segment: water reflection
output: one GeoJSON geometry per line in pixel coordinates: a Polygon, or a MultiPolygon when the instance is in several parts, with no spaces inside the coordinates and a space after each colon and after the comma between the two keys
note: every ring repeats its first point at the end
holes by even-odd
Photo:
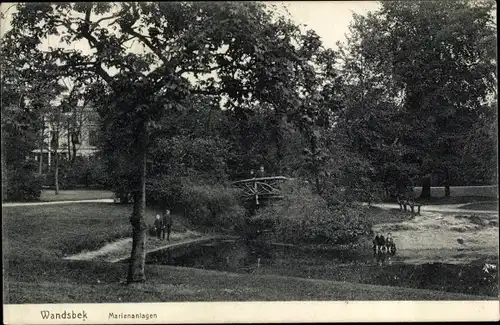
{"type": "Polygon", "coordinates": [[[180,249],[158,251],[147,255],[147,263],[198,268],[249,274],[267,274],[322,279],[338,281],[406,287],[495,296],[498,296],[498,269],[485,277],[482,267],[485,261],[479,261],[475,263],[456,265],[437,263],[411,264],[403,263],[397,257],[392,264],[379,267],[373,262],[370,250],[326,249],[311,249],[282,245],[273,245],[265,242],[232,240],[218,240],[207,243],[180,249]]]}
{"type": "Polygon", "coordinates": [[[256,269],[263,267],[286,267],[292,261],[305,265],[331,263],[341,263],[356,262],[365,263],[371,258],[368,256],[363,256],[356,252],[345,250],[334,249],[316,250],[300,248],[293,246],[271,244],[266,242],[258,241],[226,240],[218,240],[212,242],[199,245],[180,251],[173,251],[168,250],[155,252],[148,255],[148,263],[209,269],[238,272],[252,272],[256,269]]]}

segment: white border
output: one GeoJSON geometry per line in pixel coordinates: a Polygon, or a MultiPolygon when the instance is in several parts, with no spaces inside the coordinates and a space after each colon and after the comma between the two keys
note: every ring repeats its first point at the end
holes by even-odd
{"type": "Polygon", "coordinates": [[[416,321],[425,322],[448,321],[500,321],[500,301],[395,301],[375,302],[361,301],[327,302],[295,301],[293,302],[204,302],[180,303],[133,303],[111,304],[44,304],[4,305],[4,324],[142,324],[175,323],[181,324],[198,323],[264,323],[299,322],[412,322],[416,321]],[[41,313],[44,309],[54,313],[86,313],[87,319],[42,319],[41,313]],[[157,314],[149,319],[128,318],[116,319],[110,318],[109,313],[120,314],[140,313],[144,315],[157,314]]]}

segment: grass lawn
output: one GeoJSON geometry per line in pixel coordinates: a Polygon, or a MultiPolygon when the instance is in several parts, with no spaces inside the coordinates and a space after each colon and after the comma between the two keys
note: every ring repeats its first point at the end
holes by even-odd
{"type": "Polygon", "coordinates": [[[460,209],[471,210],[479,210],[494,211],[498,211],[498,201],[493,201],[489,202],[483,202],[471,203],[460,207],[460,209]]]}
{"type": "Polygon", "coordinates": [[[394,223],[406,221],[412,219],[412,215],[411,212],[404,212],[397,209],[388,210],[377,207],[371,206],[368,207],[367,220],[371,225],[386,223],[394,223]]]}
{"type": "Polygon", "coordinates": [[[80,200],[103,199],[112,199],[114,195],[112,191],[98,190],[88,190],[84,189],[74,190],[60,190],[58,195],[56,195],[54,190],[45,189],[41,191],[40,201],[48,202],[51,201],[67,201],[80,200]]]}
{"type": "Polygon", "coordinates": [[[30,259],[26,261],[18,260],[9,261],[5,303],[71,303],[164,302],[187,301],[243,301],[314,300],[484,300],[492,300],[493,298],[405,288],[350,283],[269,275],[239,274],[179,267],[147,265],[148,282],[134,288],[121,284],[127,272],[127,264],[118,263],[112,264],[89,262],[30,259]]]}
{"type": "MultiPolygon", "coordinates": [[[[127,272],[127,264],[61,260],[62,256],[99,248],[106,243],[129,235],[130,229],[128,218],[131,212],[130,206],[100,203],[79,203],[64,205],[16,207],[3,208],[4,235],[2,240],[4,251],[5,303],[55,303],[130,302],[256,300],[429,300],[437,299],[472,300],[492,298],[435,291],[351,283],[256,274],[237,274],[169,266],[147,265],[148,282],[136,288],[120,284],[127,272]]],[[[173,231],[183,231],[186,227],[184,221],[177,218],[173,231]]],[[[151,221],[155,211],[148,210],[148,217],[151,221]]]]}
{"type": "MultiPolygon", "coordinates": [[[[3,208],[4,235],[3,244],[6,249],[7,257],[12,255],[27,258],[34,256],[40,256],[50,258],[57,258],[87,250],[95,250],[117,239],[131,236],[131,230],[129,219],[132,209],[131,205],[122,205],[110,203],[76,203],[73,204],[15,207],[3,208]]],[[[174,231],[184,231],[185,227],[182,220],[174,216],[174,231]]],[[[155,211],[149,209],[146,213],[147,221],[152,223],[155,211]]]]}

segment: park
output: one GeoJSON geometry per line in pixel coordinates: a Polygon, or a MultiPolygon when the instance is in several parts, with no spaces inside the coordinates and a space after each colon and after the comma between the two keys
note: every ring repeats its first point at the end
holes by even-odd
{"type": "Polygon", "coordinates": [[[334,46],[326,45],[324,36],[298,22],[278,4],[255,2],[46,3],[2,5],[2,19],[10,24],[2,33],[2,205],[5,290],[4,301],[9,304],[72,303],[185,302],[191,301],[498,300],[498,214],[496,43],[495,2],[381,2],[368,13],[353,13],[346,36],[334,46]],[[375,235],[395,241],[393,254],[379,253],[375,235]],[[163,239],[165,214],[170,218],[167,238],[163,239]]]}

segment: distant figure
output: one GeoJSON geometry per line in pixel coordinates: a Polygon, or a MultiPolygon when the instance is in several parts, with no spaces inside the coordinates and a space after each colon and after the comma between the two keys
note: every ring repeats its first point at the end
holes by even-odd
{"type": "Polygon", "coordinates": [[[162,231],[163,229],[162,237],[163,241],[165,238],[165,234],[168,242],[170,239],[170,235],[173,222],[170,212],[170,210],[166,209],[163,214],[162,223],[162,231]]]}
{"type": "Polygon", "coordinates": [[[258,177],[264,177],[265,175],[264,166],[260,166],[260,168],[258,172],[258,177]]]}
{"type": "Polygon", "coordinates": [[[162,225],[162,221],[159,214],[157,214],[155,219],[154,221],[154,225],[157,238],[160,239],[161,237],[162,225]]]}
{"type": "Polygon", "coordinates": [[[385,239],[385,243],[387,250],[387,254],[388,252],[389,256],[394,256],[396,253],[396,246],[393,238],[391,233],[388,233],[386,238],[385,239]]]}
{"type": "Polygon", "coordinates": [[[253,169],[250,171],[250,176],[251,178],[255,178],[255,173],[253,169]]]}
{"type": "Polygon", "coordinates": [[[383,235],[379,232],[377,232],[375,237],[373,241],[373,245],[374,255],[378,264],[382,264],[385,258],[385,253],[386,249],[385,246],[385,239],[383,235]]]}

